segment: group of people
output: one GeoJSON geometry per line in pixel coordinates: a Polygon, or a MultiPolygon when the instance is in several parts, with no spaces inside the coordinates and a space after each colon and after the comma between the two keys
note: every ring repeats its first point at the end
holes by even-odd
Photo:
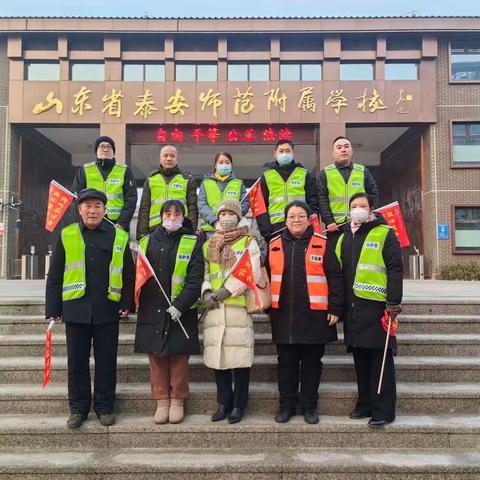
{"type": "Polygon", "coordinates": [[[213,171],[204,177],[198,192],[194,179],[179,168],[177,148],[167,145],[160,150],[160,165],[145,181],[138,215],[137,232],[138,248],[143,252],[154,274],[134,293],[135,271],[128,240],[129,225],[134,213],[137,197],[135,181],[129,167],[115,163],[115,142],[105,135],[95,141],[96,160],[79,169],[72,188],[77,192],[80,221],[64,228],[53,252],[46,290],[46,317],[66,324],[68,366],[69,428],[78,428],[86,419],[91,407],[89,357],[92,344],[95,361],[93,408],[103,426],[113,425],[119,320],[134,310],[133,298],[137,299],[135,352],[149,355],[152,398],[156,401],[155,424],[178,423],[184,419],[184,403],[189,395],[189,356],[201,353],[198,328],[199,308],[203,313],[203,361],[213,371],[217,389],[217,407],[211,421],[241,422],[248,404],[250,372],[254,358],[254,327],[247,303],[248,286],[229,273],[248,249],[254,277],[258,283],[264,265],[270,278],[272,339],[277,348],[279,405],[275,419],[279,424],[289,421],[300,404],[306,423],[318,423],[318,395],[325,345],[337,340],[337,321],[343,321],[345,343],[354,360],[358,386],[358,401],[350,415],[351,419],[369,418],[370,427],[382,426],[395,420],[395,335],[389,338],[381,392],[377,389],[386,338],[386,319],[396,317],[401,311],[403,269],[400,247],[394,232],[374,209],[378,206],[378,190],[369,170],[352,162],[353,150],[348,137],[335,138],[332,149],[333,163],[322,170],[316,179],[296,160],[292,141],[279,139],[274,150],[274,161],[266,165],[259,181],[267,211],[256,217],[253,228],[246,215],[250,208],[246,187],[233,173],[233,158],[227,151],[215,155],[213,171]],[[325,225],[326,236],[314,229],[310,217],[317,213],[325,225]]]}

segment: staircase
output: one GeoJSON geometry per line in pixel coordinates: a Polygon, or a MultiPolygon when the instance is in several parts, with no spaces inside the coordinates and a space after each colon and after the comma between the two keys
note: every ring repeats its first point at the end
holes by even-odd
{"type": "Polygon", "coordinates": [[[0,479],[159,479],[232,479],[240,477],[259,479],[384,479],[467,480],[480,479],[480,302],[407,301],[401,318],[397,367],[397,421],[381,430],[370,430],[366,420],[354,421],[346,417],[355,404],[356,388],[352,357],[346,354],[342,340],[327,347],[319,401],[321,419],[318,425],[306,425],[301,414],[282,426],[272,420],[278,404],[275,347],[271,344],[270,325],[265,315],[255,317],[256,345],[248,415],[240,424],[212,423],[209,419],[216,406],[213,372],[203,366],[201,357],[191,357],[191,396],[186,406],[187,416],[183,424],[158,426],[151,420],[156,407],[150,397],[149,373],[147,355],[133,355],[134,317],[121,323],[119,347],[116,425],[108,428],[101,426],[93,413],[79,430],[67,430],[66,348],[63,325],[54,327],[52,381],[45,391],[41,389],[46,321],[43,314],[44,302],[33,299],[4,300],[0,306],[0,479]]]}

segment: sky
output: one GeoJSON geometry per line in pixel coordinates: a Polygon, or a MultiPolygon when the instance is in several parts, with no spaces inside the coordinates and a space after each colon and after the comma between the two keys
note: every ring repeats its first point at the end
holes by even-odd
{"type": "Polygon", "coordinates": [[[251,0],[177,0],[173,1],[163,0],[143,0],[139,2],[128,0],[119,0],[112,2],[102,2],[98,0],[21,0],[12,1],[0,0],[0,16],[96,16],[119,17],[123,16],[136,17],[266,17],[311,16],[319,17],[330,16],[384,16],[413,15],[417,16],[442,15],[454,16],[467,15],[480,16],[480,0],[471,0],[456,1],[450,0],[401,0],[397,1],[373,0],[251,0]]]}

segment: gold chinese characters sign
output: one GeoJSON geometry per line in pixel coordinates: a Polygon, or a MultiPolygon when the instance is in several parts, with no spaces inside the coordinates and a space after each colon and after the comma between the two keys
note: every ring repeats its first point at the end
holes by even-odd
{"type": "Polygon", "coordinates": [[[68,89],[60,88],[57,82],[51,82],[50,88],[33,88],[32,82],[24,81],[22,96],[22,109],[13,109],[10,120],[17,122],[45,122],[51,120],[59,122],[78,123],[96,122],[103,123],[162,123],[222,122],[231,123],[276,123],[303,122],[308,123],[344,121],[375,122],[433,121],[435,117],[434,98],[434,89],[427,91],[421,81],[399,82],[313,82],[309,84],[297,82],[284,82],[218,83],[166,84],[139,84],[119,83],[117,88],[107,88],[105,83],[61,82],[68,84],[68,89]]]}

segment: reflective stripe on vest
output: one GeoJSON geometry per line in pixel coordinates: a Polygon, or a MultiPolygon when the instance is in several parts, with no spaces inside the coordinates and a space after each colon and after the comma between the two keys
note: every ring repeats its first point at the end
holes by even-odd
{"type": "MultiPolygon", "coordinates": [[[[387,273],[385,263],[383,257],[383,247],[390,227],[386,225],[379,225],[369,231],[363,244],[356,270],[353,288],[354,294],[358,297],[370,300],[385,302],[387,291],[387,273]]],[[[342,234],[338,239],[335,251],[341,265],[341,251],[344,235],[342,234]]]]}
{"type": "MultiPolygon", "coordinates": [[[[185,285],[187,271],[188,265],[192,257],[194,248],[196,243],[197,237],[193,235],[182,235],[176,254],[174,269],[171,280],[171,295],[170,297],[172,302],[179,296],[185,285]]],[[[149,236],[145,236],[139,241],[139,245],[146,256],[149,240],[149,236]]],[[[196,303],[189,308],[197,308],[197,303],[196,303]]]]}
{"type": "MultiPolygon", "coordinates": [[[[221,192],[217,182],[213,179],[204,179],[203,183],[206,194],[207,205],[211,208],[213,214],[217,215],[217,208],[224,199],[234,199],[240,201],[241,197],[241,190],[243,183],[241,179],[233,179],[229,181],[222,192],[221,192]]],[[[201,220],[201,225],[200,229],[204,231],[213,231],[215,230],[213,226],[205,223],[202,217],[201,220]]]]}
{"type": "Polygon", "coordinates": [[[117,220],[119,217],[124,206],[124,199],[123,188],[126,170],[126,166],[115,164],[105,181],[95,161],[84,165],[84,169],[86,178],[86,187],[99,190],[105,193],[107,197],[107,203],[106,207],[107,211],[107,216],[112,220],[117,220]]]}
{"type": "Polygon", "coordinates": [[[306,201],[305,186],[307,170],[301,167],[296,167],[285,182],[279,173],[273,168],[268,170],[263,174],[269,191],[268,207],[268,211],[270,218],[270,223],[275,224],[285,221],[284,213],[286,205],[295,200],[306,201]]]}
{"type": "MultiPolygon", "coordinates": [[[[306,280],[311,310],[328,310],[328,285],[323,266],[326,247],[326,239],[322,236],[315,233],[312,236],[305,254],[306,280]]],[[[284,254],[282,238],[278,237],[270,242],[269,249],[269,261],[271,269],[271,284],[272,308],[280,308],[279,304],[284,266],[284,254]]]]}
{"type": "MultiPolygon", "coordinates": [[[[79,224],[71,224],[63,229],[61,233],[61,237],[65,252],[65,262],[62,291],[62,300],[66,301],[81,298],[85,293],[86,280],[85,259],[85,245],[79,224]]],[[[125,249],[128,242],[128,233],[123,230],[116,228],[109,271],[108,299],[116,302],[120,302],[123,283],[123,261],[125,249]]]]}
{"type": "Polygon", "coordinates": [[[156,174],[149,177],[148,180],[151,193],[151,202],[149,216],[149,229],[161,223],[160,213],[162,205],[168,200],[179,200],[184,204],[186,212],[185,215],[188,215],[187,206],[187,189],[188,179],[185,179],[182,174],[176,174],[167,185],[162,174],[156,174]]]}
{"type": "Polygon", "coordinates": [[[364,179],[365,175],[365,166],[354,163],[347,185],[342,175],[334,164],[325,167],[325,172],[327,183],[330,206],[334,219],[337,224],[343,223],[351,220],[349,209],[349,200],[353,194],[365,191],[364,179]]]}
{"type": "MultiPolygon", "coordinates": [[[[209,264],[209,276],[211,285],[214,291],[222,288],[224,279],[229,275],[229,271],[222,271],[220,264],[210,261],[209,264]]],[[[230,246],[236,255],[237,260],[241,257],[247,247],[247,241],[250,237],[247,235],[242,237],[230,246]]],[[[245,293],[235,297],[229,297],[224,300],[223,303],[245,307],[246,303],[245,297],[245,293]]],[[[210,239],[203,244],[204,257],[206,258],[208,247],[210,239]]]]}

